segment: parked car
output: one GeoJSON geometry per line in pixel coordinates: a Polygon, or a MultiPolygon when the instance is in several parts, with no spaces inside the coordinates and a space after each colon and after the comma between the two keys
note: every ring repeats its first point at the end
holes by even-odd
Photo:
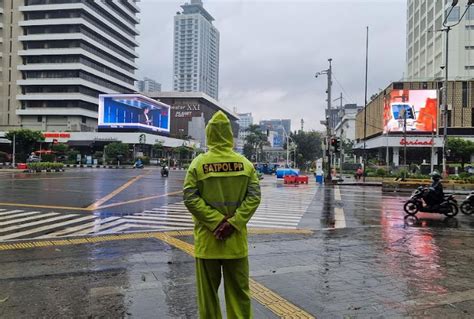
{"type": "Polygon", "coordinates": [[[41,161],[40,157],[36,155],[32,154],[27,158],[27,161],[28,163],[39,162],[41,161]]]}

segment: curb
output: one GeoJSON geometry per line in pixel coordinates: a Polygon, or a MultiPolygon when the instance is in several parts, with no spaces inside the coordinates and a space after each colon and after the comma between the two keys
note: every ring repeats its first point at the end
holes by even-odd
{"type": "Polygon", "coordinates": [[[360,183],[338,183],[334,185],[347,186],[377,186],[382,187],[382,183],[380,182],[367,182],[363,183],[364,182],[360,183]]]}

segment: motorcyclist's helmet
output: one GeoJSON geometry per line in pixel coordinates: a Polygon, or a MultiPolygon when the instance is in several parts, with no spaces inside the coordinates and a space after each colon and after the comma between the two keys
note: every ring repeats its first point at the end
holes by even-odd
{"type": "Polygon", "coordinates": [[[436,181],[441,179],[441,174],[439,172],[435,171],[430,174],[432,179],[436,181]]]}

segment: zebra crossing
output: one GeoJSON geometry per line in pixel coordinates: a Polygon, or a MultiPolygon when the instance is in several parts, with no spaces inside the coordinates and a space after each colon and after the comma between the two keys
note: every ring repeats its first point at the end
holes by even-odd
{"type": "MultiPolygon", "coordinates": [[[[120,215],[101,218],[93,214],[89,215],[74,213],[65,213],[36,211],[12,210],[0,209],[0,241],[26,239],[59,238],[63,237],[95,235],[134,232],[184,230],[193,230],[193,219],[182,201],[146,210],[133,214],[120,215]]],[[[300,187],[277,187],[274,181],[262,181],[262,200],[258,209],[248,224],[248,228],[266,228],[295,229],[308,208],[317,190],[313,185],[300,185],[300,187]]]]}

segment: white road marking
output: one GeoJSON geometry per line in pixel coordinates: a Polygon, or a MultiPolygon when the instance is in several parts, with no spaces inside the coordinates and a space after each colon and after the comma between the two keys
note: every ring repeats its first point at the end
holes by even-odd
{"type": "Polygon", "coordinates": [[[63,215],[56,217],[42,220],[25,224],[7,227],[0,230],[0,233],[3,233],[11,231],[17,230],[28,227],[35,226],[56,221],[73,217],[78,215],[68,214],[70,215],[63,215]]]}
{"type": "Polygon", "coordinates": [[[14,214],[8,216],[0,217],[0,220],[5,220],[18,217],[30,216],[31,215],[38,214],[41,212],[35,211],[31,212],[29,212],[14,214]]]}
{"type": "MultiPolygon", "coordinates": [[[[51,212],[53,213],[48,213],[40,215],[35,216],[31,216],[23,218],[16,219],[5,221],[7,222],[0,222],[0,226],[5,226],[9,225],[16,224],[32,220],[36,220],[39,218],[44,217],[48,217],[60,215],[57,213],[51,212]]],[[[40,212],[36,212],[34,213],[38,213],[40,212]]],[[[21,226],[23,225],[18,225],[21,226]]]]}
{"type": "Polygon", "coordinates": [[[65,226],[69,224],[73,224],[82,221],[89,220],[96,217],[92,216],[87,216],[80,218],[66,221],[66,222],[47,225],[42,227],[36,228],[29,230],[26,231],[13,233],[5,236],[0,236],[0,240],[7,240],[21,237],[48,230],[63,226],[65,226]]]}
{"type": "Polygon", "coordinates": [[[24,211],[22,210],[11,210],[9,211],[8,211],[0,213],[0,216],[3,216],[13,214],[20,213],[24,211]]]}
{"type": "MultiPolygon", "coordinates": [[[[346,228],[346,221],[344,211],[345,210],[341,207],[336,207],[334,208],[335,220],[335,228],[346,228]]],[[[336,185],[334,195],[336,201],[341,201],[342,199],[341,193],[338,185],[337,187],[336,185]]]]}

